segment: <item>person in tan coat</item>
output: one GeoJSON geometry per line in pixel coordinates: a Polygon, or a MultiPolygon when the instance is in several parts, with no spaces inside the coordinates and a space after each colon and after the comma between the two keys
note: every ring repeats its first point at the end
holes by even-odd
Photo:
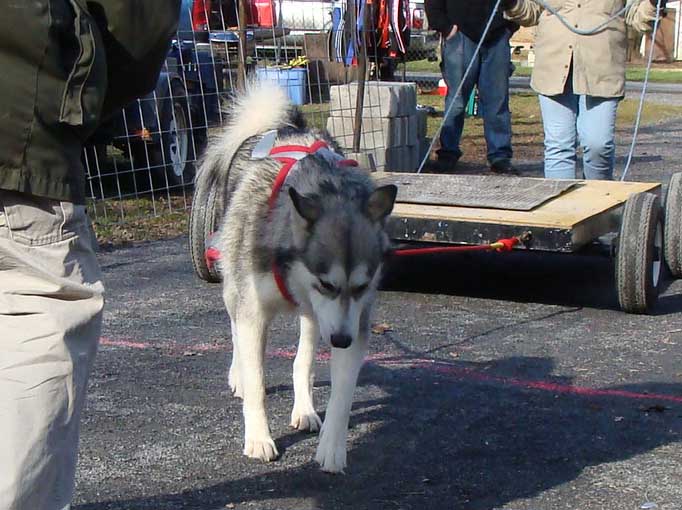
{"type": "MultiPolygon", "coordinates": [[[[651,31],[656,15],[657,0],[633,0],[623,15],[607,23],[608,19],[626,6],[625,0],[545,0],[553,13],[535,0],[502,0],[506,18],[524,26],[537,26],[535,49],[536,58],[530,85],[539,95],[545,138],[545,178],[576,179],[577,147],[583,151],[583,172],[586,179],[612,180],[615,156],[615,124],[617,107],[625,92],[626,47],[627,43],[626,24],[640,32],[651,31]],[[568,29],[559,16],[577,31],[587,31],[605,25],[593,34],[581,34],[568,29]]],[[[665,0],[661,0],[661,7],[665,8],[665,0]]]]}

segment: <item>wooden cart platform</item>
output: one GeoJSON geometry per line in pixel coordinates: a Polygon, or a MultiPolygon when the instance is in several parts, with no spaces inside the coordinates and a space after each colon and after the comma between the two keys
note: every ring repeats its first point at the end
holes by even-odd
{"type": "Polygon", "coordinates": [[[562,181],[568,185],[548,195],[546,200],[538,199],[539,205],[529,208],[525,202],[518,207],[505,208],[504,203],[507,198],[502,190],[497,201],[495,188],[512,189],[515,194],[530,192],[538,185],[551,182],[545,179],[499,176],[471,176],[393,173],[376,173],[375,178],[382,184],[395,183],[398,187],[398,196],[388,227],[391,237],[398,241],[462,244],[486,244],[503,237],[515,236],[527,231],[532,232],[532,242],[526,247],[536,250],[573,252],[603,235],[618,229],[623,205],[632,194],[644,192],[660,195],[661,185],[657,183],[603,181],[562,181]],[[488,195],[489,205],[481,206],[474,198],[473,205],[459,205],[469,202],[461,197],[462,185],[466,192],[488,195]]]}

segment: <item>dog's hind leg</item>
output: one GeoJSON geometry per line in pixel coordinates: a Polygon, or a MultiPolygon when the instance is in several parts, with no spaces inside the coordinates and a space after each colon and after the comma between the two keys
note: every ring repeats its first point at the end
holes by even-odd
{"type": "Polygon", "coordinates": [[[348,425],[353,396],[359,372],[367,352],[369,332],[369,308],[362,313],[358,338],[353,341],[349,347],[345,349],[333,348],[331,359],[331,393],[320,435],[320,441],[317,449],[316,460],[324,471],[335,473],[343,471],[346,466],[346,446],[348,425]]]}
{"type": "Polygon", "coordinates": [[[231,331],[233,351],[232,352],[232,358],[228,378],[229,386],[234,396],[239,398],[243,398],[243,393],[241,381],[239,358],[239,351],[237,333],[235,321],[231,318],[231,331]]]}
{"type": "Polygon", "coordinates": [[[265,396],[264,364],[266,337],[266,331],[270,318],[260,309],[245,310],[241,309],[235,318],[238,342],[239,370],[243,393],[243,408],[245,432],[244,455],[266,461],[271,461],[277,458],[278,452],[270,434],[265,408],[265,396]]]}
{"type": "Polygon", "coordinates": [[[293,365],[294,404],[291,416],[290,426],[302,431],[309,430],[314,432],[320,429],[321,421],[314,408],[312,394],[314,376],[313,363],[319,337],[319,329],[314,319],[308,316],[300,315],[300,335],[297,353],[293,365]]]}

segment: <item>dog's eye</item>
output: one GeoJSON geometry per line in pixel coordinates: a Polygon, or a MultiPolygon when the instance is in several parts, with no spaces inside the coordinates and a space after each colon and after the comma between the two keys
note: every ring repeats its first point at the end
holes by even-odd
{"type": "Polygon", "coordinates": [[[320,278],[319,282],[322,288],[325,292],[326,293],[332,295],[336,295],[339,293],[339,289],[332,284],[328,282],[321,279],[320,278]]]}
{"type": "Polygon", "coordinates": [[[351,288],[351,293],[353,297],[358,297],[364,293],[367,289],[368,288],[368,284],[364,284],[356,286],[355,286],[351,288]]]}

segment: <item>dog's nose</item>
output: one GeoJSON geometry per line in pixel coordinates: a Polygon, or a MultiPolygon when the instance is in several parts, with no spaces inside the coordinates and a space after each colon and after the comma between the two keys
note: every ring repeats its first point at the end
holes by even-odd
{"type": "Polygon", "coordinates": [[[342,348],[344,349],[349,347],[352,343],[352,339],[350,335],[340,334],[331,334],[331,343],[333,347],[338,348],[342,348]]]}

